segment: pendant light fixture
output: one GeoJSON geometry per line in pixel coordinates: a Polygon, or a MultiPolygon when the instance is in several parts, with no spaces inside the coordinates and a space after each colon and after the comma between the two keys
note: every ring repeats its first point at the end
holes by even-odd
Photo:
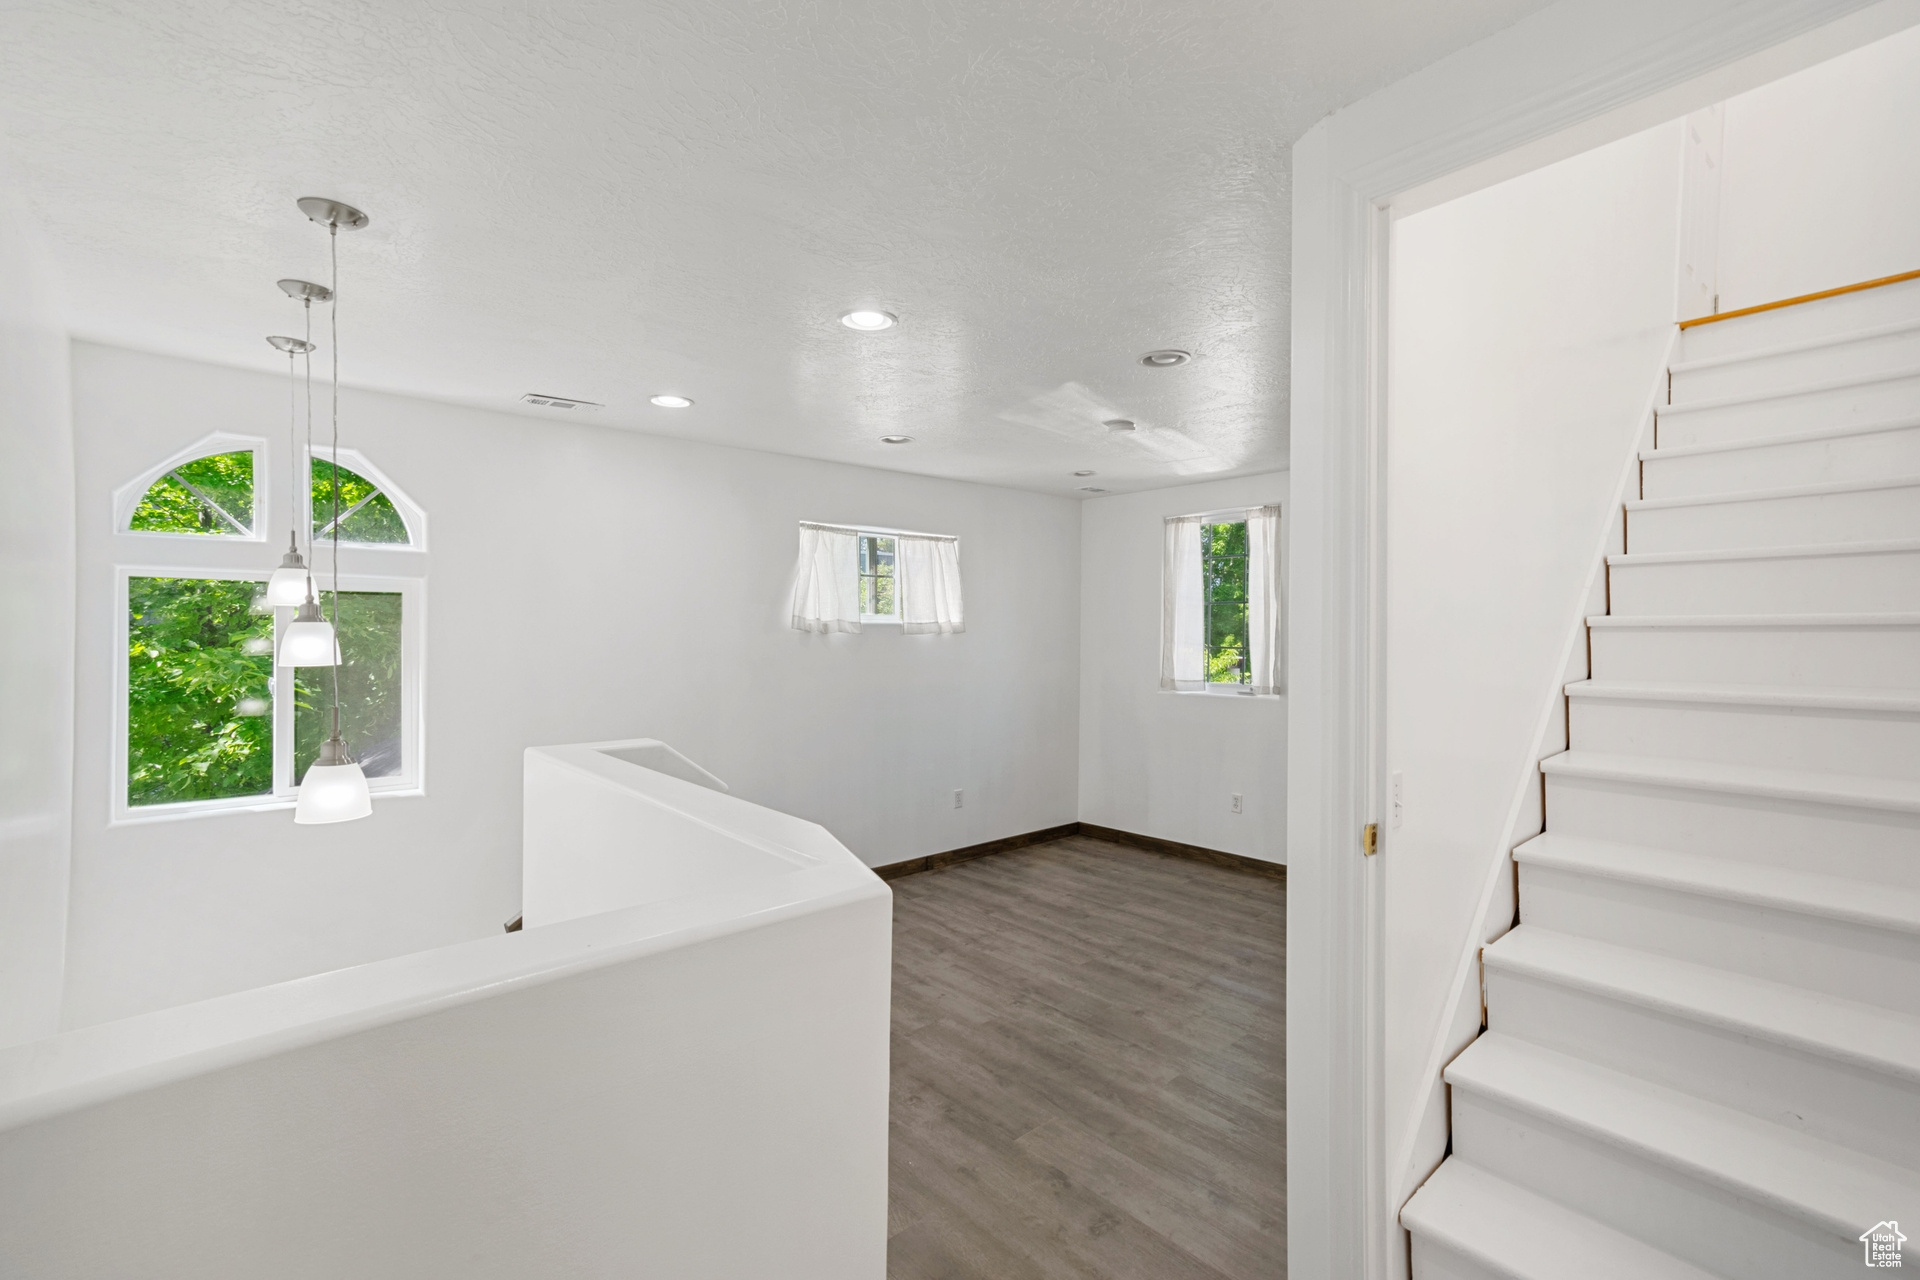
{"type": "MultiPolygon", "coordinates": [[[[340,731],[339,659],[336,639],[332,681],[331,732],[299,785],[294,818],[295,824],[321,824],[364,818],[371,814],[370,792],[364,772],[349,752],[340,731]]],[[[338,637],[340,492],[338,458],[338,230],[363,228],[369,220],[363,212],[331,199],[308,197],[296,202],[304,215],[328,230],[330,253],[330,324],[332,447],[332,614],[330,632],[338,637]]],[[[310,593],[300,612],[303,618],[311,607],[318,621],[318,611],[310,593]]]]}
{"type": "Polygon", "coordinates": [[[266,602],[273,607],[298,607],[310,593],[310,572],[299,550],[298,520],[302,507],[311,503],[299,480],[300,456],[297,443],[298,395],[294,366],[296,357],[305,357],[305,371],[308,450],[311,454],[312,405],[311,400],[311,352],[316,348],[312,341],[311,308],[313,300],[327,300],[332,295],[325,286],[289,278],[278,282],[282,291],[302,302],[305,314],[306,338],[270,336],[268,342],[289,356],[290,390],[290,418],[289,441],[290,484],[289,499],[290,536],[288,551],[268,582],[266,602]]]}

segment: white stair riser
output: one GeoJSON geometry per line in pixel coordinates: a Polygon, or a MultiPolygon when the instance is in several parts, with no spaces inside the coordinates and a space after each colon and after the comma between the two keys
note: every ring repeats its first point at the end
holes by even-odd
{"type": "Polygon", "coordinates": [[[1592,675],[1599,680],[1685,683],[1768,684],[1795,687],[1843,687],[1908,691],[1920,689],[1920,626],[1848,627],[1595,627],[1590,629],[1592,675]]]}
{"type": "MultiPolygon", "coordinates": [[[[1858,1245],[1846,1253],[1838,1239],[1813,1237],[1800,1223],[1784,1221],[1772,1210],[1743,1200],[1682,1170],[1587,1136],[1559,1123],[1457,1084],[1451,1090],[1454,1152],[1488,1171],[1633,1236],[1676,1257],[1722,1275],[1750,1280],[1854,1280],[1862,1264],[1858,1245]]],[[[1877,1220],[1866,1206],[1863,1227],[1877,1220]]]]}
{"type": "Polygon", "coordinates": [[[1920,891],[1920,815],[1815,803],[1549,774],[1546,780],[1547,828],[1566,834],[1889,884],[1920,891]]]}
{"type": "Polygon", "coordinates": [[[1898,1165],[1920,1169],[1920,1086],[1905,1078],[1566,984],[1548,975],[1506,969],[1490,962],[1486,970],[1489,1021],[1493,1030],[1743,1111],[1772,1123],[1859,1150],[1898,1165]]]}
{"type": "Polygon", "coordinates": [[[1920,1016],[1920,937],[1742,902],[1524,863],[1520,867],[1522,924],[1637,949],[1920,1016]]]}
{"type": "Polygon", "coordinates": [[[1695,326],[1683,331],[1676,360],[1680,362],[1754,352],[1817,338],[1844,335],[1920,316],[1920,281],[1910,281],[1757,314],[1695,326]]]}
{"type": "Polygon", "coordinates": [[[1415,1230],[1412,1234],[1412,1275],[1419,1280],[1513,1280],[1505,1271],[1492,1269],[1415,1230]]]}
{"type": "Polygon", "coordinates": [[[1672,405],[1679,406],[1705,399],[1778,391],[1805,385],[1920,366],[1920,326],[1802,350],[1766,355],[1691,370],[1679,369],[1673,372],[1670,389],[1672,405]]]}
{"type": "Polygon", "coordinates": [[[1920,374],[1842,387],[1775,396],[1767,399],[1708,407],[1673,407],[1659,411],[1655,447],[1668,448],[1753,440],[1775,435],[1876,423],[1920,413],[1920,374]]]}
{"type": "Polygon", "coordinates": [[[1613,564],[1609,566],[1610,613],[1626,616],[1659,616],[1907,612],[1920,602],[1920,549],[1844,555],[1613,564]]]}
{"type": "Polygon", "coordinates": [[[1570,743],[1576,749],[1604,754],[1664,757],[1920,781],[1920,713],[1797,708],[1718,703],[1684,703],[1575,696],[1570,697],[1570,743]]]}
{"type": "Polygon", "coordinates": [[[1627,551],[1634,553],[1744,549],[1843,542],[1890,541],[1920,536],[1920,483],[1910,487],[1761,499],[1690,506],[1628,510],[1627,517],[1627,551]]]}
{"type": "Polygon", "coordinates": [[[1642,459],[1639,497],[1654,499],[1706,496],[1830,482],[1879,479],[1890,476],[1920,475],[1920,425],[1819,440],[1759,446],[1723,452],[1642,459]]]}

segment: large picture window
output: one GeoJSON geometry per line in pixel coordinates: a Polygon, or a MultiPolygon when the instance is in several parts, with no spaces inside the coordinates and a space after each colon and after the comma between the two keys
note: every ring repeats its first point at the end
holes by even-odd
{"type": "MultiPolygon", "coordinates": [[[[278,635],[294,611],[264,606],[265,574],[232,575],[123,569],[125,634],[122,688],[124,765],[116,785],[115,816],[128,819],[290,803],[331,727],[334,670],[326,667],[275,668],[278,635]]],[[[420,776],[418,755],[419,661],[423,584],[416,580],[343,576],[339,604],[341,726],[375,793],[417,789],[420,776]]],[[[331,617],[334,593],[321,591],[320,608],[331,617]]]]}

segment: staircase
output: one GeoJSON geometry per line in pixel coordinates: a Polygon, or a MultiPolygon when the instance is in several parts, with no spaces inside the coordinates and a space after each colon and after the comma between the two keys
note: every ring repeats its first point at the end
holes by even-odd
{"type": "Polygon", "coordinates": [[[1906,1267],[1920,1267],[1920,280],[1699,326],[1684,332],[1652,449],[1641,456],[1641,496],[1626,505],[1626,552],[1607,559],[1609,613],[1589,620],[1590,678],[1567,687],[1569,750],[1545,761],[1546,831],[1518,849],[1520,925],[1483,952],[1488,1029],[1449,1066],[1452,1154],[1404,1208],[1415,1279],[1799,1280],[1869,1275],[1861,1233],[1892,1220],[1907,1232],[1906,1267]]]}

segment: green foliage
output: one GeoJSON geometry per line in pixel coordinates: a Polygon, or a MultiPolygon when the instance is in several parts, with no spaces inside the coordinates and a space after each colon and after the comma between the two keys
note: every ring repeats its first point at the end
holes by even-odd
{"type": "MultiPolygon", "coordinates": [[[[398,593],[342,591],[339,604],[338,637],[344,664],[338,673],[342,734],[368,777],[388,776],[400,773],[402,619],[402,597],[398,593]]],[[[331,730],[334,669],[321,667],[296,668],[294,721],[295,777],[303,777],[331,730]]],[[[319,599],[323,614],[333,617],[333,594],[325,591],[319,599]]]]}
{"type": "Polygon", "coordinates": [[[134,512],[129,528],[135,531],[234,536],[250,530],[253,513],[254,457],[250,450],[199,458],[172,470],[151,486],[134,512]]]}
{"type": "Polygon", "coordinates": [[[272,786],[271,693],[273,618],[261,603],[262,582],[136,577],[129,581],[128,803],[135,806],[269,793],[272,786]]]}
{"type": "MultiPolygon", "coordinates": [[[[339,485],[340,540],[344,542],[384,544],[407,544],[410,539],[404,522],[390,500],[376,485],[343,466],[338,469],[339,485]]],[[[312,468],[312,508],[315,543],[331,539],[334,514],[334,464],[316,456],[312,468]]]]}
{"type": "Polygon", "coordinates": [[[860,605],[863,615],[892,616],[896,615],[895,592],[895,564],[896,540],[890,537],[862,536],[859,540],[860,576],[860,605]]]}
{"type": "Polygon", "coordinates": [[[1249,573],[1247,525],[1243,522],[1202,525],[1202,582],[1205,612],[1206,679],[1210,683],[1245,683],[1251,678],[1248,659],[1248,623],[1249,573]]]}

